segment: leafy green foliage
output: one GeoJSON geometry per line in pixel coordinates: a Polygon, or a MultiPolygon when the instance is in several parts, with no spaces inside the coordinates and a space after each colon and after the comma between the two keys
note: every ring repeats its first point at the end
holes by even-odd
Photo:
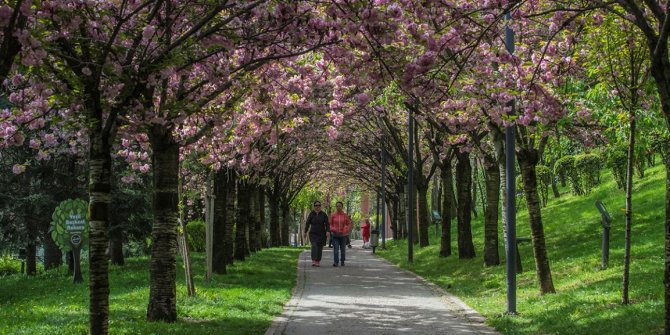
{"type": "Polygon", "coordinates": [[[20,273],[21,267],[21,261],[14,258],[9,255],[2,255],[0,258],[0,276],[2,276],[20,273]]]}
{"type": "Polygon", "coordinates": [[[565,156],[560,158],[555,162],[554,167],[554,174],[558,176],[564,185],[568,180],[571,186],[571,190],[573,194],[577,195],[581,194],[581,190],[579,184],[578,172],[574,170],[574,156],[565,156]]]}
{"type": "Polygon", "coordinates": [[[206,248],[206,223],[202,220],[196,220],[188,222],[186,226],[187,233],[189,246],[191,251],[198,252],[204,252],[206,248]]]}
{"type": "Polygon", "coordinates": [[[607,148],[605,152],[605,162],[607,167],[611,169],[613,175],[616,182],[618,188],[623,189],[625,185],[626,181],[627,155],[627,148],[623,145],[614,145],[607,148]]]}
{"type": "Polygon", "coordinates": [[[574,161],[574,168],[579,177],[579,183],[584,194],[589,194],[594,187],[599,184],[600,178],[600,171],[602,167],[602,161],[599,155],[593,154],[583,154],[579,155],[576,155],[574,161]]]}

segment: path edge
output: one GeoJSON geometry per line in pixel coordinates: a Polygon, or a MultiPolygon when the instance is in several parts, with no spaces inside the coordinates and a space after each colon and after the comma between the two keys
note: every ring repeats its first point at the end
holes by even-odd
{"type": "Polygon", "coordinates": [[[291,293],[291,299],[285,304],[282,312],[274,318],[270,326],[263,335],[279,335],[284,333],[288,323],[288,321],[298,305],[304,294],[306,272],[305,269],[307,262],[302,262],[303,255],[306,255],[310,251],[303,251],[298,256],[296,280],[296,284],[291,293]]]}
{"type": "Polygon", "coordinates": [[[483,334],[500,334],[496,329],[486,324],[486,318],[477,311],[468,305],[455,295],[434,283],[415,273],[406,269],[400,267],[386,259],[376,254],[372,254],[380,260],[389,264],[395,268],[411,276],[415,277],[417,281],[439,296],[442,301],[450,307],[450,311],[467,321],[472,328],[483,334]]]}

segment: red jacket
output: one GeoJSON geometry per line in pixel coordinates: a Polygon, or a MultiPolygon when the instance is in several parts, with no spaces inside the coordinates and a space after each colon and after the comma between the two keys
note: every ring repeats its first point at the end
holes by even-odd
{"type": "Polygon", "coordinates": [[[349,217],[343,212],[337,212],[332,214],[330,221],[329,219],[329,224],[331,233],[335,236],[345,236],[350,234],[351,228],[351,221],[349,217]]]}

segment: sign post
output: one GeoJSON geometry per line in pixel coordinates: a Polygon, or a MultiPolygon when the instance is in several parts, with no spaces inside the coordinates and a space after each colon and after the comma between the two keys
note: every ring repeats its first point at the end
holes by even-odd
{"type": "Polygon", "coordinates": [[[80,199],[69,199],[60,203],[53,213],[50,232],[52,238],[62,251],[67,252],[72,251],[74,262],[74,270],[73,283],[83,283],[83,278],[81,271],[80,261],[81,249],[86,246],[85,242],[88,240],[89,224],[87,217],[88,203],[80,199]]]}

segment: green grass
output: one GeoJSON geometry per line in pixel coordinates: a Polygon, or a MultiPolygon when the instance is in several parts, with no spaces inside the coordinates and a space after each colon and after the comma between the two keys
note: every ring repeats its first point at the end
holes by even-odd
{"type": "MultiPolygon", "coordinates": [[[[124,267],[110,266],[110,334],[262,334],[270,325],[274,317],[282,312],[284,304],[289,300],[296,281],[297,255],[303,250],[295,248],[272,248],[254,254],[244,262],[239,262],[228,268],[228,275],[214,275],[211,283],[204,280],[204,256],[196,253],[193,260],[197,297],[187,297],[183,271],[180,261],[177,271],[177,305],[178,321],[174,323],[148,322],[145,318],[149,292],[149,261],[146,257],[128,259],[124,267]]],[[[34,278],[17,275],[0,278],[0,334],[86,334],[88,330],[88,283],[73,284],[62,268],[47,272],[34,278]]]]}
{"type": "MultiPolygon", "coordinates": [[[[483,266],[483,224],[481,215],[473,221],[473,235],[478,258],[470,260],[458,260],[456,241],[452,241],[453,255],[447,258],[439,258],[439,240],[432,235],[429,247],[415,249],[413,264],[407,264],[407,249],[405,241],[390,242],[387,249],[377,252],[383,257],[404,268],[414,272],[450,291],[487,318],[487,323],[505,334],[662,334],[664,314],[663,283],[665,170],[661,164],[647,170],[645,178],[635,180],[633,203],[632,254],[630,284],[630,297],[633,303],[627,306],[621,305],[621,287],[623,270],[624,218],[621,208],[626,204],[624,190],[617,189],[610,173],[603,170],[602,183],[589,196],[574,197],[564,188],[560,199],[552,199],[542,213],[548,251],[556,294],[540,295],[531,243],[521,244],[520,251],[524,273],[517,276],[517,316],[506,315],[506,278],[504,265],[487,268],[483,266]],[[594,205],[598,198],[605,203],[614,219],[611,231],[609,269],[600,270],[601,236],[600,217],[594,205]]],[[[517,219],[518,237],[530,237],[527,213],[521,208],[517,219]]],[[[501,232],[500,241],[500,260],[504,263],[504,251],[501,232]]],[[[452,235],[456,237],[455,220],[452,235]]]]}

